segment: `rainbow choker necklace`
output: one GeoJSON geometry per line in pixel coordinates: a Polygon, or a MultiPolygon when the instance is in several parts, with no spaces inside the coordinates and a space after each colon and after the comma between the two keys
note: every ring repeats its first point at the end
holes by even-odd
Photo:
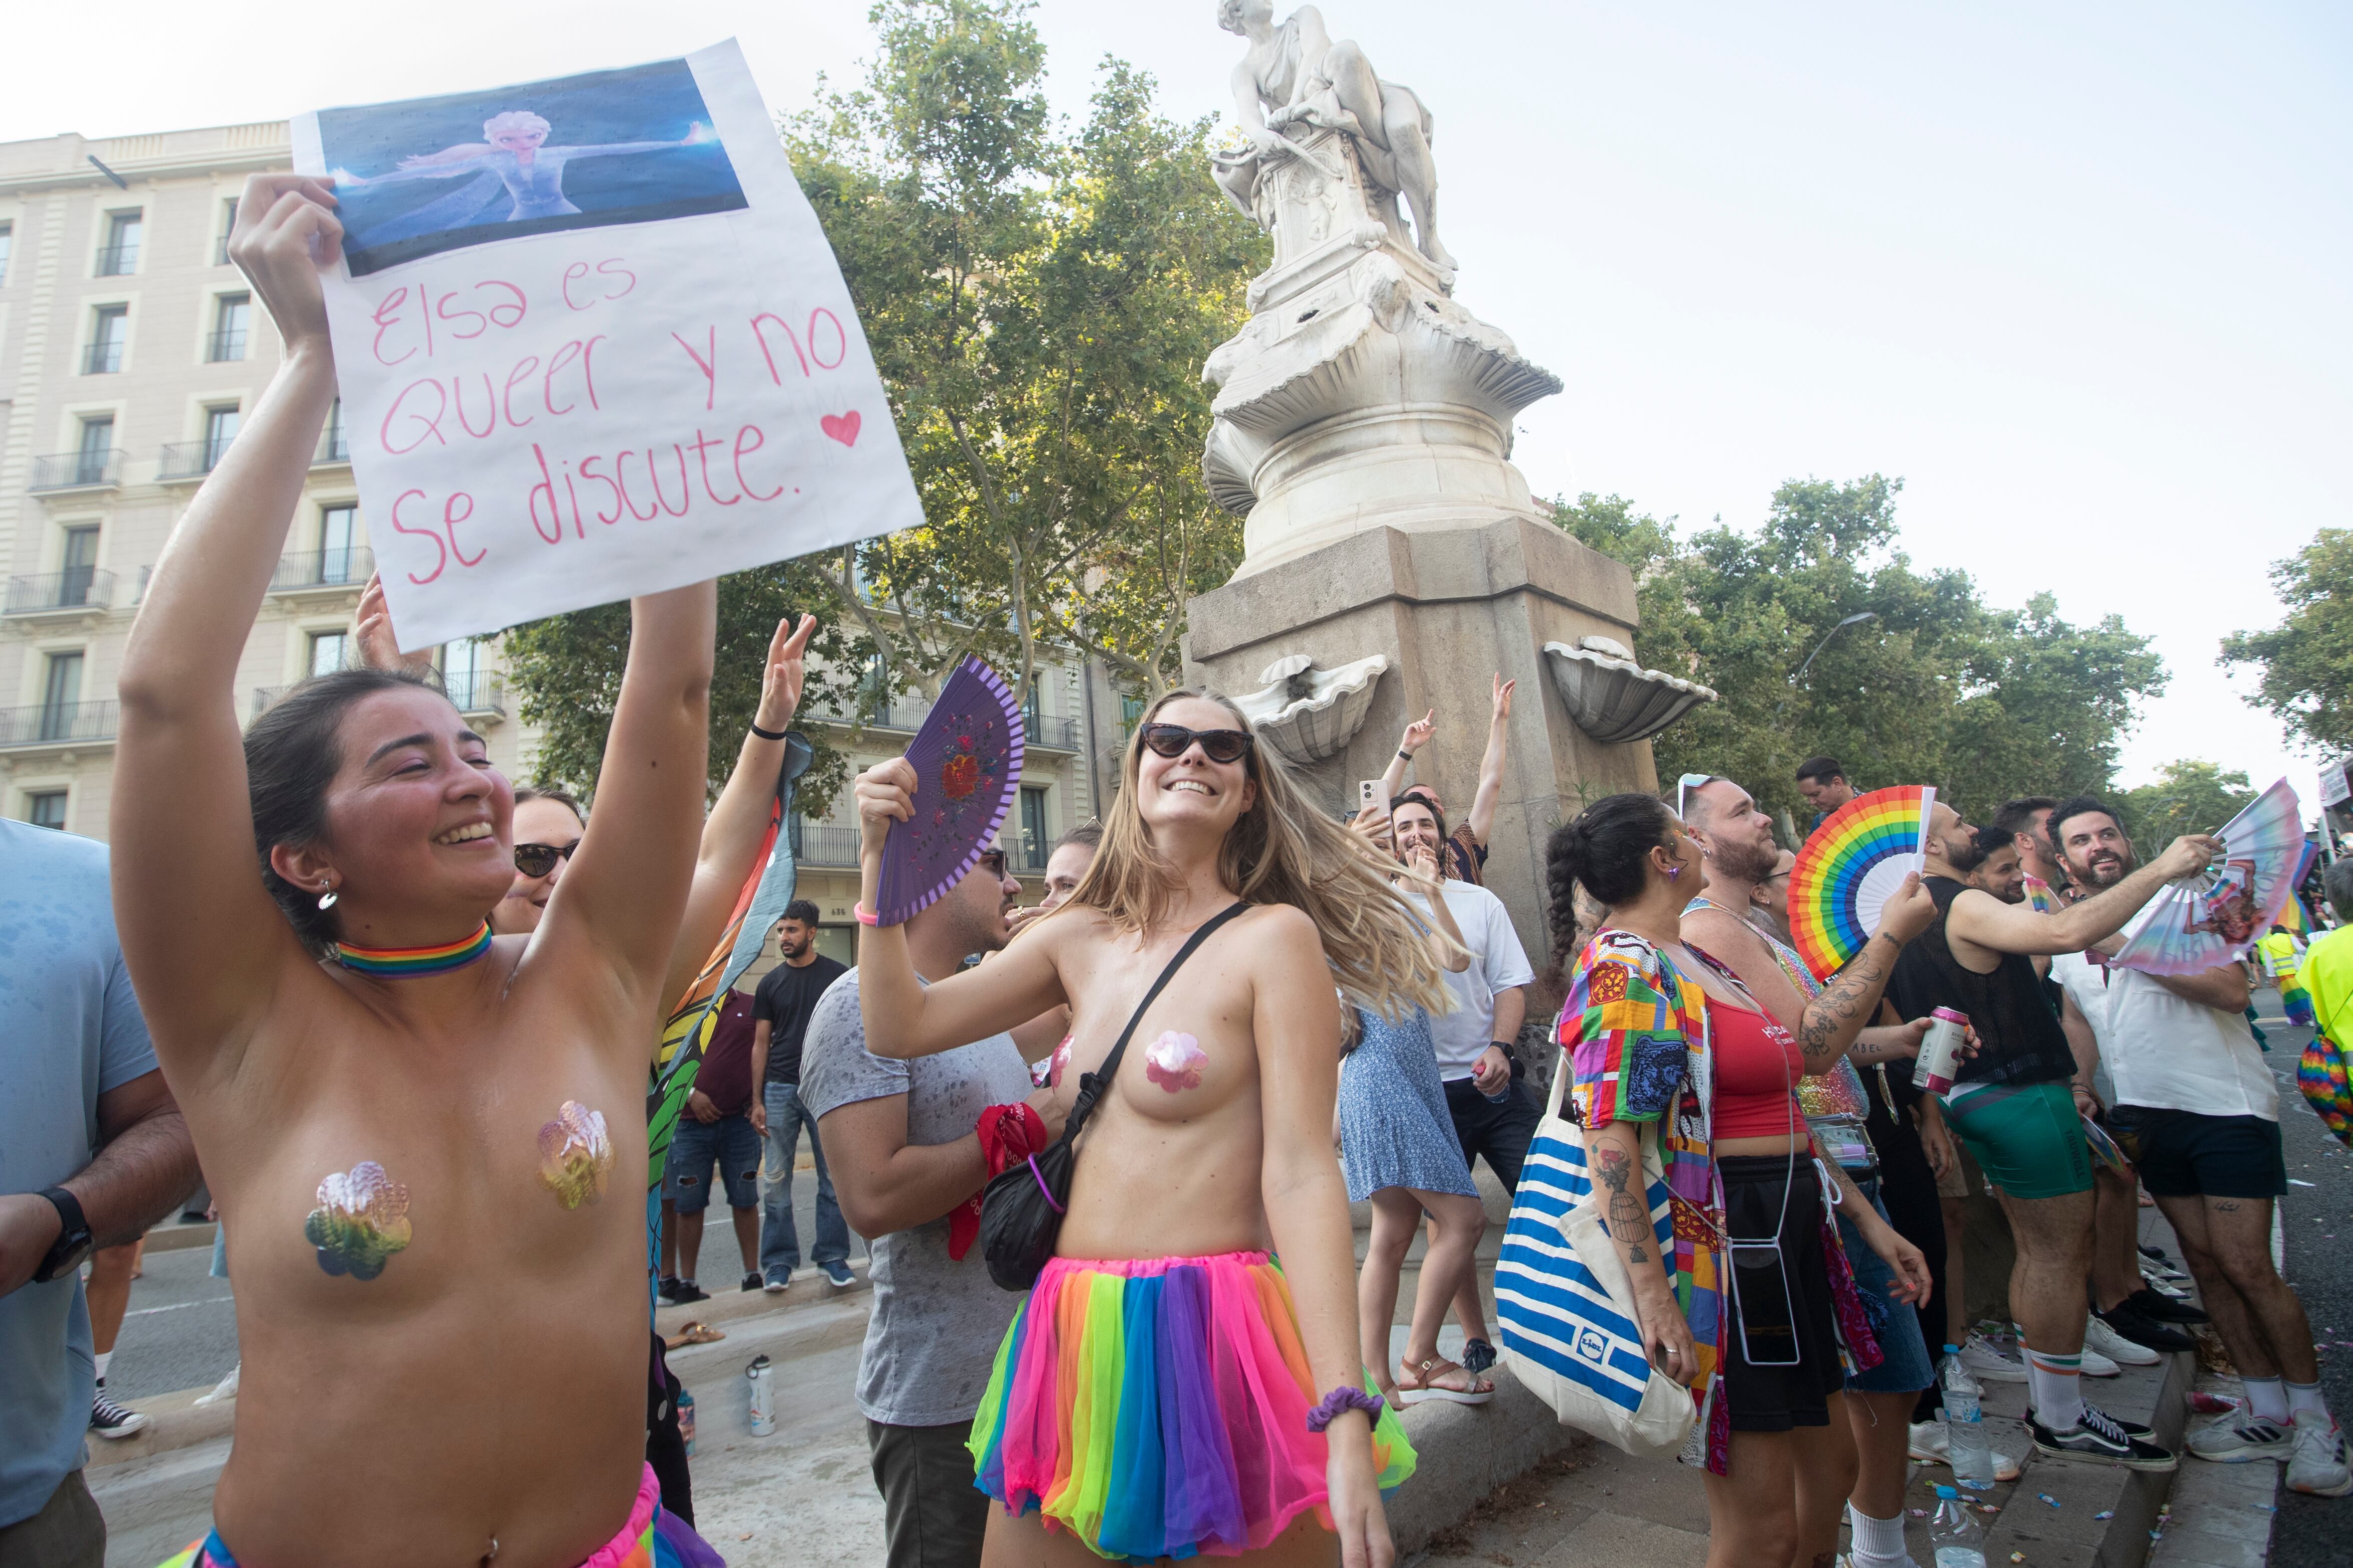
{"type": "Polygon", "coordinates": [[[490,951],[493,936],[486,920],[475,934],[450,943],[414,949],[369,950],[337,942],[334,948],[341,963],[349,970],[378,977],[406,977],[445,973],[470,963],[490,951]]]}

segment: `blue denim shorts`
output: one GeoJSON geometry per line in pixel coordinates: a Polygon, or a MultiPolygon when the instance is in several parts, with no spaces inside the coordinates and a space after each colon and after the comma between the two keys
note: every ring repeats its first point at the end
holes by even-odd
{"type": "Polygon", "coordinates": [[[746,1113],[736,1113],[706,1124],[687,1114],[679,1119],[665,1163],[661,1193],[679,1213],[701,1212],[709,1206],[714,1163],[724,1186],[730,1208],[751,1209],[759,1206],[758,1178],[764,1144],[746,1113]]]}
{"type": "MultiPolygon", "coordinates": [[[[1935,1383],[1935,1368],[1920,1329],[1917,1313],[1910,1304],[1894,1300],[1887,1292],[1896,1277],[1886,1262],[1869,1247],[1841,1208],[1837,1217],[1841,1239],[1850,1260],[1863,1310],[1884,1357],[1879,1365],[1847,1378],[1846,1389],[1861,1393],[1916,1393],[1935,1383]]],[[[1877,1176],[1851,1169],[1846,1172],[1884,1222],[1888,1215],[1877,1194],[1877,1176]]]]}

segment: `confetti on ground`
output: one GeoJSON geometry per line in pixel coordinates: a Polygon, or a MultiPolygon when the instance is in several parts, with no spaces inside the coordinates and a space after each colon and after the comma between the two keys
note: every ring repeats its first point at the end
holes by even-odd
{"type": "Polygon", "coordinates": [[[2111,1520],[2115,1517],[2114,1510],[2103,1510],[2095,1514],[2095,1520],[2102,1521],[2111,1520]]]}
{"type": "Polygon", "coordinates": [[[2021,1552],[2013,1552],[2010,1557],[2010,1561],[2014,1563],[2023,1563],[2026,1560],[2024,1553],[2021,1552]]]}
{"type": "Polygon", "coordinates": [[[1926,1518],[1929,1510],[1924,1509],[1914,1509],[1909,1510],[1913,1517],[1926,1518]]]}
{"type": "Polygon", "coordinates": [[[2038,1494],[2039,1500],[2055,1510],[2061,1507],[2060,1503],[2047,1493],[2038,1494]]]}

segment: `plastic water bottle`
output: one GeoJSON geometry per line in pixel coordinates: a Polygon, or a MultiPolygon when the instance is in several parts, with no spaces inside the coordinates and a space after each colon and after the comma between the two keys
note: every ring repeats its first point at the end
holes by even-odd
{"type": "Polygon", "coordinates": [[[772,1435],[776,1429],[776,1388],[774,1371],[768,1356],[761,1353],[745,1367],[750,1387],[750,1430],[755,1436],[772,1435]]]}
{"type": "Polygon", "coordinates": [[[1948,1444],[1947,1455],[1957,1486],[1979,1490],[1991,1489],[1996,1478],[1989,1440],[1982,1421],[1981,1389],[1959,1359],[1957,1347],[1947,1345],[1940,1378],[1948,1444]]]}
{"type": "Polygon", "coordinates": [[[1939,1486],[1936,1489],[1939,1500],[1928,1528],[1935,1568],[1986,1568],[1982,1526],[1955,1488],[1939,1486]]]}

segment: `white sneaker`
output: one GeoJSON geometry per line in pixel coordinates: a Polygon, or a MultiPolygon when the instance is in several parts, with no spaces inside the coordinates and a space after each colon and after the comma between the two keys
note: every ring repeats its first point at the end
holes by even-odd
{"type": "MultiPolygon", "coordinates": [[[[2126,1339],[2095,1314],[2087,1318],[2084,1337],[2084,1349],[2087,1363],[2094,1352],[2115,1363],[2136,1366],[2157,1366],[2164,1359],[2159,1352],[2126,1339]]],[[[2104,1375],[2091,1373],[2088,1363],[2084,1370],[2088,1375],[2104,1375]]]]}
{"type": "Polygon", "coordinates": [[[2353,1493],[2353,1467],[2348,1467],[2348,1445],[2341,1427],[2326,1413],[2306,1411],[2296,1414],[2293,1453],[2286,1468],[2285,1479],[2288,1489],[2318,1496],[2339,1497],[2353,1493]]]}
{"type": "MultiPolygon", "coordinates": [[[[1911,1424],[1908,1427],[1908,1456],[1914,1461],[1949,1465],[1949,1432],[1942,1419],[1911,1424]]],[[[2017,1480],[2021,1473],[2018,1460],[1997,1450],[1992,1455],[1998,1482],[2008,1482],[2017,1480]]]]}
{"type": "Polygon", "coordinates": [[[2218,1463],[2245,1463],[2259,1459],[2283,1459],[2291,1457],[2296,1443],[2295,1434],[2274,1422],[2234,1414],[2226,1415],[2188,1434],[2184,1447],[2195,1457],[2218,1463]]]}
{"type": "Polygon", "coordinates": [[[1978,1380],[2021,1383],[2027,1382],[2027,1373],[2021,1363],[1999,1352],[1976,1331],[1970,1331],[1960,1351],[1961,1364],[1978,1380]]]}
{"type": "MultiPolygon", "coordinates": [[[[2087,1332],[2085,1342],[2080,1353],[2080,1374],[2084,1377],[2108,1378],[2119,1376],[2121,1370],[2116,1362],[2092,1348],[2087,1332]]],[[[2091,1318],[2086,1322],[2098,1321],[2091,1318]]]]}

